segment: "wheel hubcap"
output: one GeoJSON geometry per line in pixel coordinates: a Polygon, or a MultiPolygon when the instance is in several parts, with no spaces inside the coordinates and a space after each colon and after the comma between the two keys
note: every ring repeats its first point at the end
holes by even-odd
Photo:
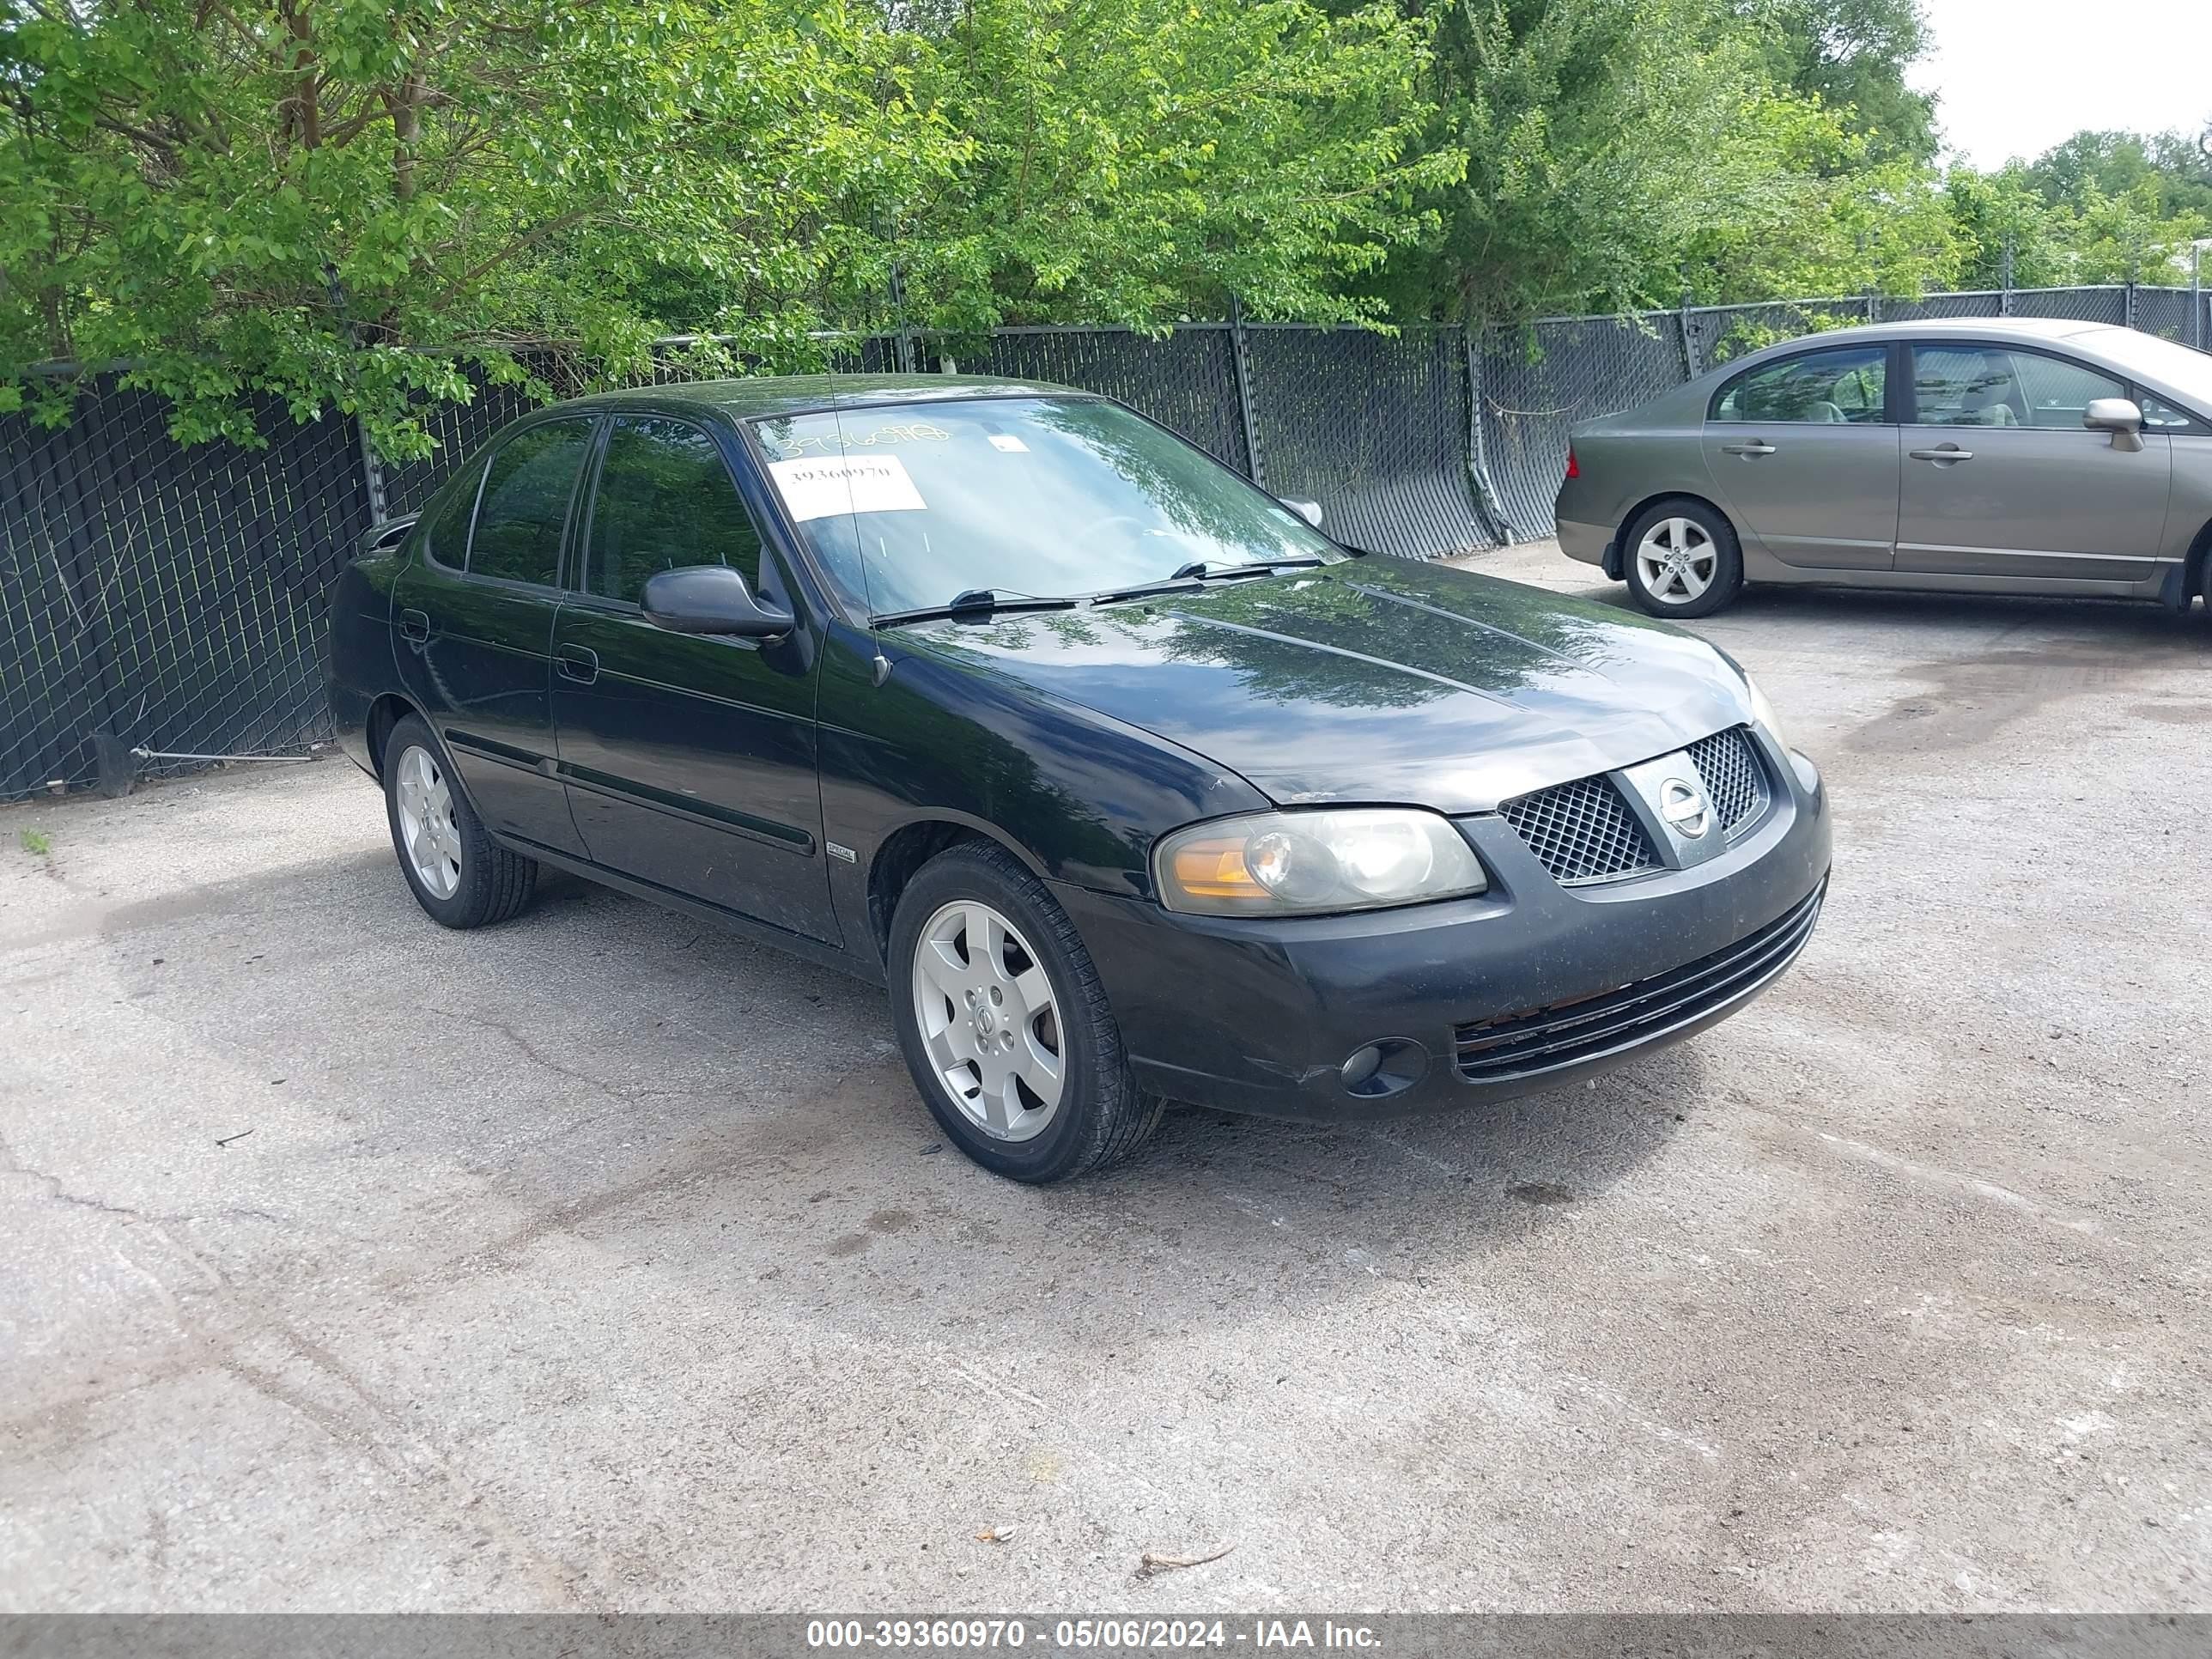
{"type": "Polygon", "coordinates": [[[437,760],[421,747],[410,747],[400,758],[395,772],[394,790],[404,855],[424,889],[440,899],[450,898],[460,884],[462,850],[451,789],[437,760]]]}
{"type": "Polygon", "coordinates": [[[1058,1110],[1065,1082],[1064,1036],[1058,1001],[1048,976],[1020,932],[1004,915],[981,901],[965,900],[944,905],[926,923],[916,945],[911,978],[915,1018],[935,1076],[965,1117],[991,1139],[1025,1141],[1046,1128],[1058,1110]]]}
{"type": "Polygon", "coordinates": [[[1638,568],[1647,591],[1663,603],[1680,605],[1692,603],[1707,592],[1715,579],[1718,552],[1711,537],[1695,522],[1681,518],[1669,518],[1654,526],[1643,538],[1637,552],[1638,568]]]}

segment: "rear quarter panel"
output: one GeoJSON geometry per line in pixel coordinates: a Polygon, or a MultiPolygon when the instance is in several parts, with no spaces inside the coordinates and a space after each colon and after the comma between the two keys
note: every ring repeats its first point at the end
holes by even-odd
{"type": "Polygon", "coordinates": [[[379,696],[398,690],[399,684],[391,634],[391,592],[403,563],[398,550],[387,550],[359,557],[342,570],[331,586],[329,603],[325,670],[326,695],[338,743],[344,752],[373,776],[374,769],[368,750],[367,727],[368,710],[379,696]]]}
{"type": "Polygon", "coordinates": [[[1708,375],[1629,410],[1601,416],[1576,426],[1571,439],[1580,476],[1564,483],[1557,503],[1562,544],[1574,556],[1595,562],[1605,543],[1615,538],[1638,507],[1657,496],[1678,494],[1696,495],[1722,507],[1702,453],[1705,410],[1717,375],[1708,375]],[[1570,539],[1586,545],[1597,532],[1595,551],[1569,546],[1570,539]]]}

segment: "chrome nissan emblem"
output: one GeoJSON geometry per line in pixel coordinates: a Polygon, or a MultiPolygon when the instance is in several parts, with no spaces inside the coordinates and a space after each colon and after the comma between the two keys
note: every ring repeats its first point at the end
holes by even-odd
{"type": "Polygon", "coordinates": [[[1668,825],[1685,837],[1693,840],[1702,837],[1709,828],[1710,816],[1707,801],[1701,789],[1679,778],[1670,778],[1662,784],[1660,793],[1660,811],[1668,825]]]}

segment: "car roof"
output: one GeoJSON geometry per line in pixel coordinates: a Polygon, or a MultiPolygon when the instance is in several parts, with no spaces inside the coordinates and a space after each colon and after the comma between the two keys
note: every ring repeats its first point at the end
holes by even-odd
{"type": "MultiPolygon", "coordinates": [[[[1758,355],[1779,354],[1785,349],[1853,343],[1935,337],[1975,338],[2027,342],[2065,339],[2111,330],[2112,325],[2087,320],[2027,317],[1971,318],[1902,319],[1813,331],[1765,347],[1758,355]]],[[[1739,363],[1751,360],[1752,353],[1735,360],[1739,363]]]]}
{"type": "Polygon", "coordinates": [[[739,420],[878,405],[1028,396],[1087,397],[1097,395],[1048,382],[956,374],[823,374],[777,377],[763,376],[639,387],[602,392],[548,407],[552,409],[646,408],[679,411],[710,409],[739,420]]]}
{"type": "Polygon", "coordinates": [[[1708,370],[1692,384],[1703,384],[1723,374],[1732,376],[1748,368],[1804,351],[1856,343],[1866,344],[1930,339],[1981,340],[2022,344],[2047,343],[2114,331],[2112,325],[2077,319],[2008,317],[1899,320],[1818,331],[1792,337],[1735,357],[1708,370]]]}

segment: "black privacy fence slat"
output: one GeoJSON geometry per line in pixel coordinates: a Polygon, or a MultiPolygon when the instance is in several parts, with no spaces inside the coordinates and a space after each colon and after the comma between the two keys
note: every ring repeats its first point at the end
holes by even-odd
{"type": "Polygon", "coordinates": [[[45,433],[20,416],[0,418],[0,799],[17,799],[52,785],[88,782],[97,772],[92,738],[99,732],[155,751],[222,755],[298,747],[327,733],[321,678],[324,596],[368,523],[368,492],[356,428],[337,418],[301,425],[274,403],[253,411],[269,447],[179,447],[167,438],[164,401],[102,381],[88,392],[70,426],[45,433]]]}
{"type": "MultiPolygon", "coordinates": [[[[325,596],[375,517],[413,512],[501,425],[534,405],[524,388],[476,380],[473,401],[425,410],[438,449],[423,462],[372,463],[355,422],[339,416],[300,424],[273,402],[253,411],[266,447],[179,446],[168,438],[162,401],[92,376],[68,426],[46,431],[22,414],[0,416],[0,800],[91,782],[98,775],[95,736],[155,752],[192,756],[296,753],[331,735],[321,684],[325,596]]],[[[2198,349],[2212,344],[2212,297],[2189,289],[2125,286],[1824,300],[1468,328],[1412,326],[1395,335],[1285,325],[1187,324],[1157,337],[1115,328],[1010,328],[981,339],[855,334],[825,343],[838,371],[956,370],[1092,389],[1128,403],[1285,499],[1319,501],[1327,528],[1351,544],[1400,556],[1434,557],[1547,535],[1573,425],[1635,404],[1755,346],[1844,323],[2011,314],[2131,325],[2198,349]]],[[[523,366],[558,396],[582,390],[598,377],[574,355],[544,351],[523,366]]],[[[670,342],[646,382],[697,379],[682,342],[670,342]]],[[[138,769],[155,775],[198,763],[151,760],[138,769]]]]}
{"type": "Polygon", "coordinates": [[[1248,367],[1254,444],[1265,487],[1281,497],[1321,503],[1326,530],[1350,545],[1421,558],[1445,556],[1496,543],[1471,486],[1468,423],[1470,399],[1465,332],[1457,329],[1411,328],[1395,338],[1365,331],[1261,326],[1241,331],[1248,367]]]}
{"type": "Polygon", "coordinates": [[[1234,339],[1229,329],[1184,329],[1160,340],[1123,331],[1054,330],[1005,331],[992,337],[980,355],[969,356],[948,342],[952,365],[960,370],[1018,380],[1074,386],[1110,395],[1186,437],[1232,468],[1250,477],[1249,455],[1239,410],[1234,339]]]}
{"type": "Polygon", "coordinates": [[[1571,428],[1581,422],[1641,403],[1686,379],[1680,319],[1674,313],[1646,313],[1638,317],[1547,320],[1523,329],[1491,331],[1480,362],[1480,464],[1509,539],[1523,540],[1550,533],[1571,428]]]}

